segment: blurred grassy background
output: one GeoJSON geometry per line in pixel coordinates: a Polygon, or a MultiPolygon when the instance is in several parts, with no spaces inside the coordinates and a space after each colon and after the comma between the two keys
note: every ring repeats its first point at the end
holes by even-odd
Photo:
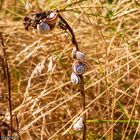
{"type": "MultiPolygon", "coordinates": [[[[136,140],[140,139],[140,66],[140,4],[139,0],[82,0],[78,1],[70,0],[32,0],[33,10],[40,10],[59,9],[63,10],[61,14],[68,22],[74,30],[80,48],[86,55],[86,59],[90,66],[84,76],[85,82],[87,125],[87,140],[96,140],[100,139],[109,140],[136,140]]],[[[81,139],[81,132],[74,132],[71,128],[65,135],[61,135],[71,126],[73,118],[81,109],[81,105],[78,86],[73,86],[70,81],[70,77],[72,70],[72,65],[73,61],[71,57],[72,46],[70,37],[63,31],[57,27],[51,32],[45,35],[38,34],[32,31],[28,32],[24,30],[23,19],[26,15],[25,4],[25,0],[1,0],[0,13],[0,30],[3,34],[7,51],[10,68],[12,87],[12,99],[13,113],[18,115],[20,131],[19,132],[23,140],[46,140],[50,139],[57,140],[74,140],[81,139]]],[[[8,102],[0,101],[0,109],[7,113],[8,102]]],[[[2,55],[1,49],[0,55],[2,55]]],[[[1,76],[2,72],[0,68],[1,76]]]]}

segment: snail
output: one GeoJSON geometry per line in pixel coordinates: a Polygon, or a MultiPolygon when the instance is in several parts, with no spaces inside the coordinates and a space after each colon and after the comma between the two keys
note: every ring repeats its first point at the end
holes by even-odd
{"type": "Polygon", "coordinates": [[[55,11],[51,11],[53,12],[50,12],[46,18],[45,17],[44,22],[48,24],[50,26],[51,30],[55,25],[57,21],[58,17],[58,13],[55,11]]]}
{"type": "Polygon", "coordinates": [[[71,82],[74,84],[79,84],[81,80],[79,76],[74,73],[72,73],[71,76],[71,82]]]}
{"type": "Polygon", "coordinates": [[[85,60],[85,54],[79,51],[77,51],[75,55],[76,55],[76,59],[82,62],[86,61],[85,60]]]}
{"type": "Polygon", "coordinates": [[[76,131],[80,131],[83,130],[84,126],[83,121],[83,117],[77,117],[74,121],[73,129],[76,131]]]}
{"type": "Polygon", "coordinates": [[[37,31],[41,33],[42,34],[49,32],[51,30],[49,25],[46,23],[42,22],[38,24],[37,25],[37,31]]]}
{"type": "Polygon", "coordinates": [[[78,61],[75,61],[73,65],[73,70],[75,74],[80,75],[84,74],[84,73],[86,69],[86,64],[78,61]]]}
{"type": "Polygon", "coordinates": [[[72,54],[71,55],[73,59],[76,59],[80,61],[80,62],[84,62],[85,60],[85,54],[83,52],[79,51],[77,51],[75,47],[74,47],[72,51],[72,54]]]}
{"type": "Polygon", "coordinates": [[[36,29],[40,31],[38,32],[43,32],[43,33],[49,30],[52,30],[55,26],[59,15],[57,11],[40,11],[38,12],[32,12],[27,15],[24,19],[24,23],[23,23],[25,27],[26,30],[32,29],[36,29]],[[43,27],[43,31],[42,29],[43,27]]]}

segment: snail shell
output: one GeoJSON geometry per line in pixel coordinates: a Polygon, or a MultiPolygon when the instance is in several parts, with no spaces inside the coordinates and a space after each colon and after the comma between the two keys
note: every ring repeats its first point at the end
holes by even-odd
{"type": "Polygon", "coordinates": [[[41,33],[42,34],[48,33],[50,31],[50,27],[47,23],[41,22],[41,23],[37,25],[37,31],[41,33]]]}
{"type": "Polygon", "coordinates": [[[83,121],[83,117],[79,117],[75,119],[74,122],[75,122],[73,126],[73,128],[75,131],[79,131],[83,130],[84,126],[83,121]]]}
{"type": "Polygon", "coordinates": [[[86,69],[86,65],[84,63],[78,61],[74,62],[73,67],[74,74],[75,72],[77,75],[81,75],[84,74],[84,73],[86,69]]]}
{"type": "Polygon", "coordinates": [[[85,54],[79,51],[77,51],[75,55],[76,55],[76,59],[80,60],[78,61],[84,62],[85,60],[85,54]]]}
{"type": "Polygon", "coordinates": [[[80,82],[81,81],[79,76],[74,73],[72,73],[71,76],[71,82],[74,84],[79,84],[80,82]]]}
{"type": "Polygon", "coordinates": [[[58,13],[56,11],[52,11],[47,17],[46,19],[45,17],[45,22],[49,24],[49,25],[53,25],[57,23],[56,22],[58,18],[58,13]]]}

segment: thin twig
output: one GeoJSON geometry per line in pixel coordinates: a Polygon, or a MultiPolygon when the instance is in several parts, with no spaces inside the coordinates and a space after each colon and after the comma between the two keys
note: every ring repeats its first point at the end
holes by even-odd
{"type": "Polygon", "coordinates": [[[1,55],[0,57],[1,65],[3,72],[3,78],[0,80],[5,81],[7,76],[6,77],[6,73],[5,66],[4,59],[1,55]]]}
{"type": "Polygon", "coordinates": [[[12,109],[11,94],[11,82],[9,70],[7,59],[7,57],[5,49],[4,41],[2,35],[2,33],[0,33],[1,45],[1,47],[3,51],[4,61],[6,69],[7,80],[8,88],[8,93],[9,99],[8,97],[9,102],[9,106],[10,118],[10,126],[11,130],[10,128],[11,132],[11,136],[10,139],[12,140],[12,127],[13,129],[12,124],[12,109]]]}
{"type": "Polygon", "coordinates": [[[19,132],[19,122],[16,114],[12,114],[14,115],[11,117],[15,117],[17,126],[17,128],[16,132],[18,136],[19,140],[21,140],[21,138],[19,132]]]}
{"type": "Polygon", "coordinates": [[[0,11],[2,8],[3,4],[3,0],[1,0],[0,5],[0,11]]]}
{"type": "MultiPolygon", "coordinates": [[[[80,83],[80,92],[82,99],[82,106],[84,112],[86,109],[85,99],[84,86],[84,82],[83,75],[80,75],[81,82],[80,83]]],[[[86,140],[86,113],[84,113],[83,118],[83,126],[84,124],[83,133],[83,140],[86,140]]]]}

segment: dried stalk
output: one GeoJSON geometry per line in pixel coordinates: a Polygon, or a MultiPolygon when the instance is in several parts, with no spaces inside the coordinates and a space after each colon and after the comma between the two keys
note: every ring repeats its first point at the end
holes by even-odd
{"type": "Polygon", "coordinates": [[[15,117],[17,126],[16,134],[17,133],[19,140],[21,140],[21,138],[19,132],[19,123],[18,118],[16,114],[13,114],[12,117],[15,117]]]}
{"type": "Polygon", "coordinates": [[[2,33],[0,33],[1,45],[1,47],[3,51],[4,62],[5,64],[6,73],[7,77],[6,75],[7,79],[8,91],[8,96],[9,96],[8,100],[9,102],[9,106],[10,120],[10,129],[11,127],[10,131],[11,129],[10,137],[11,135],[10,139],[12,140],[12,127],[13,129],[12,124],[12,109],[11,94],[11,82],[9,69],[8,65],[6,52],[5,49],[4,41],[2,35],[2,33]]]}
{"type": "MultiPolygon", "coordinates": [[[[48,13],[49,15],[51,11],[44,11],[46,12],[34,13],[32,16],[32,14],[25,17],[24,20],[24,25],[26,30],[28,30],[29,27],[31,27],[35,29],[37,29],[37,24],[40,25],[40,20],[43,19],[47,18],[48,13]],[[34,19],[30,18],[34,15],[37,18],[32,18],[34,19]]],[[[60,18],[59,24],[60,28],[61,28],[66,31],[69,31],[70,34],[68,35],[70,35],[72,39],[72,43],[74,46],[76,51],[80,51],[79,50],[78,44],[76,40],[75,35],[72,29],[63,17],[60,15],[59,10],[55,10],[53,11],[58,13],[59,20],[60,18]]],[[[80,75],[79,76],[81,81],[80,82],[80,90],[82,101],[81,99],[82,105],[82,111],[85,112],[85,101],[84,86],[84,82],[82,74],[80,75]]],[[[84,120],[83,121],[84,128],[83,129],[83,140],[86,140],[86,114],[84,114],[83,117],[84,120]]],[[[50,20],[55,20],[57,17],[58,16],[54,16],[54,17],[55,18],[50,20]]],[[[51,26],[49,22],[48,24],[50,27],[51,30],[51,26]]],[[[43,23],[43,22],[41,23],[45,25],[47,23],[43,23]]],[[[42,30],[46,31],[45,30],[45,29],[42,28],[42,30]]],[[[52,28],[56,25],[54,24],[52,28]]],[[[49,30],[47,29],[46,29],[47,32],[49,30]]]]}
{"type": "Polygon", "coordinates": [[[2,56],[0,54],[0,62],[3,72],[3,78],[2,76],[1,81],[5,81],[7,78],[6,73],[4,60],[2,56]]]}
{"type": "Polygon", "coordinates": [[[0,11],[2,8],[3,4],[3,0],[1,0],[0,5],[0,11]]]}
{"type": "Polygon", "coordinates": [[[68,29],[72,36],[72,42],[74,46],[75,46],[77,51],[79,51],[78,44],[76,40],[75,35],[72,29],[63,17],[59,14],[59,17],[62,22],[66,28],[67,29],[68,29]]]}
{"type": "MultiPolygon", "coordinates": [[[[63,17],[59,14],[59,17],[62,22],[66,28],[64,29],[68,29],[71,34],[72,40],[72,42],[78,52],[79,50],[78,43],[77,43],[75,35],[72,29],[63,17]]],[[[82,108],[83,112],[86,112],[85,111],[86,107],[85,100],[84,85],[84,80],[83,75],[79,75],[81,80],[80,85],[80,90],[82,101],[81,99],[82,103],[82,108]]],[[[82,140],[86,140],[86,113],[84,113],[84,114],[83,117],[83,126],[84,124],[83,132],[83,136],[82,140]]]]}

